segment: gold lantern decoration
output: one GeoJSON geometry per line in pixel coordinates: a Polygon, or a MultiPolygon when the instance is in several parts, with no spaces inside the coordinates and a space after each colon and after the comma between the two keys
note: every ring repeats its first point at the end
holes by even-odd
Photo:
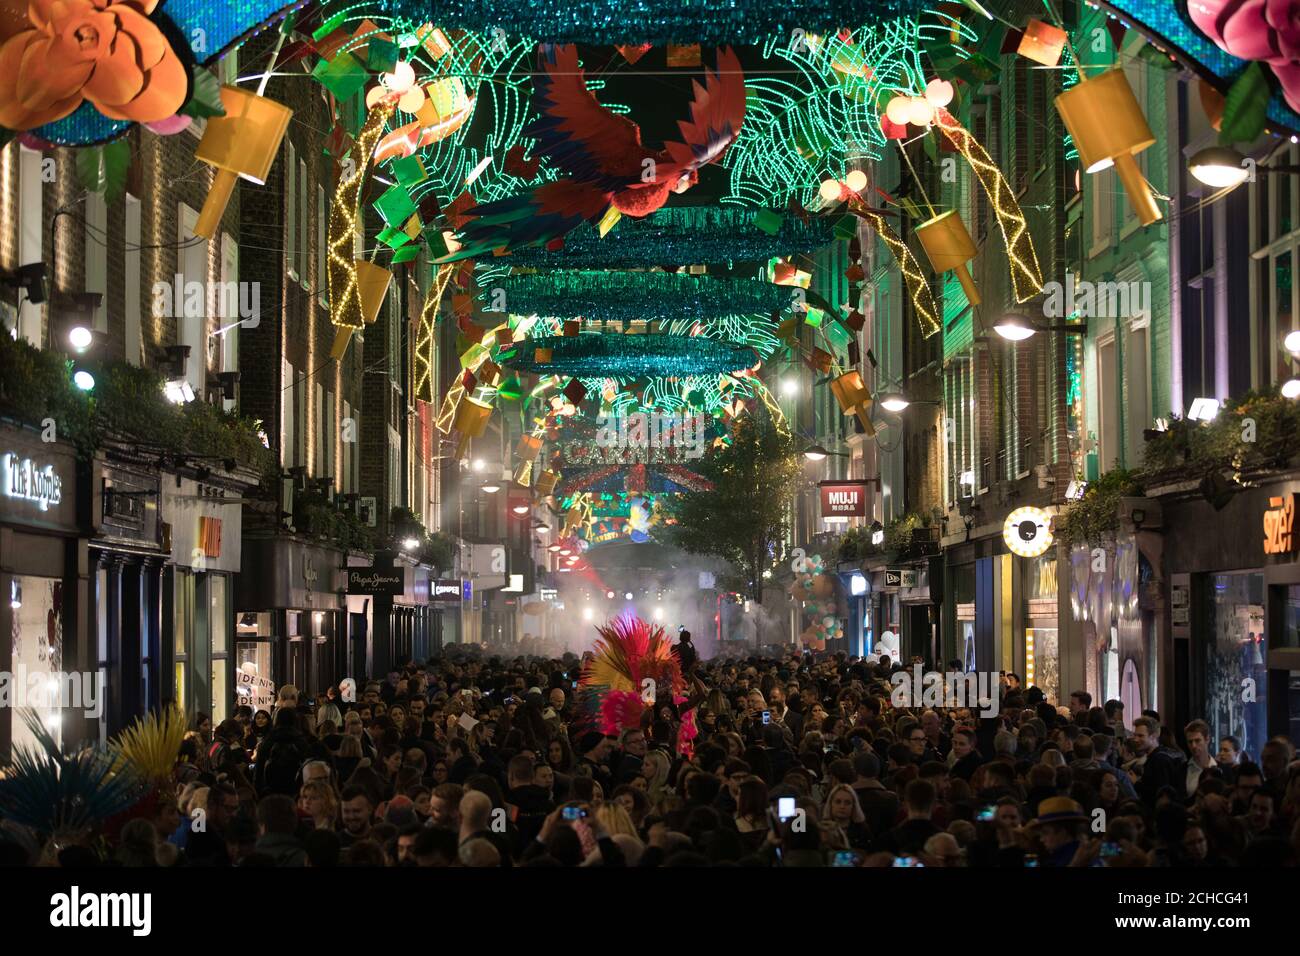
{"type": "Polygon", "coordinates": [[[556,471],[544,470],[537,476],[535,487],[539,496],[543,497],[551,495],[554,491],[560,476],[556,471]]]}
{"type": "Polygon", "coordinates": [[[1122,68],[1118,68],[1082,81],[1056,98],[1056,106],[1072,138],[1086,172],[1095,174],[1113,164],[1136,215],[1144,226],[1163,218],[1151,190],[1133,157],[1156,142],[1122,68]]]}
{"type": "Polygon", "coordinates": [[[460,436],[456,454],[457,459],[463,458],[470,439],[482,436],[486,431],[492,412],[491,404],[479,401],[466,393],[462,398],[455,415],[454,426],[460,436]]]}
{"type": "Polygon", "coordinates": [[[860,373],[855,370],[843,374],[830,383],[831,390],[845,415],[856,414],[866,434],[874,438],[876,431],[870,417],[870,409],[873,404],[870,393],[864,384],[860,373]]]}
{"type": "Polygon", "coordinates": [[[542,442],[540,436],[532,435],[522,435],[517,445],[515,451],[516,457],[523,461],[531,461],[535,459],[540,452],[542,442]]]}
{"type": "Polygon", "coordinates": [[[363,259],[356,259],[355,266],[362,306],[362,317],[366,325],[373,324],[376,320],[393,277],[391,271],[382,266],[363,259]]]}
{"type": "Polygon", "coordinates": [[[293,113],[290,108],[245,89],[227,85],[220,88],[225,115],[210,118],[195,152],[197,158],[216,168],[213,182],[194,229],[195,235],[209,239],[215,235],[238,178],[242,177],[259,185],[264,185],[293,113]]]}
{"type": "Polygon", "coordinates": [[[957,277],[970,305],[980,305],[981,299],[967,265],[976,255],[978,250],[958,212],[951,210],[930,219],[916,227],[916,235],[924,248],[934,270],[939,273],[952,271],[957,277]]]}
{"type": "Polygon", "coordinates": [[[526,488],[532,485],[533,468],[534,464],[532,460],[525,460],[518,465],[513,474],[513,480],[516,485],[526,488]]]}

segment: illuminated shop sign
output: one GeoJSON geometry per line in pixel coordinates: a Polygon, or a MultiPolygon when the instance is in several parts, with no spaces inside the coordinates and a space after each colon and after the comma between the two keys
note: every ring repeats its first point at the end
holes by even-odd
{"type": "Polygon", "coordinates": [[[1009,514],[1004,525],[1004,541],[1011,552],[1022,557],[1036,557],[1043,554],[1053,545],[1053,535],[1050,529],[1051,515],[1043,509],[1031,507],[1016,508],[1009,514]]]}
{"type": "Polygon", "coordinates": [[[6,497],[22,499],[36,504],[41,511],[47,511],[51,505],[58,506],[62,499],[62,480],[54,471],[53,465],[41,466],[31,459],[21,458],[16,454],[8,453],[3,456],[3,492],[6,497]]]}
{"type": "Polygon", "coordinates": [[[1296,551],[1296,542],[1294,531],[1296,494],[1277,497],[1270,497],[1269,502],[1270,508],[1264,512],[1263,520],[1264,538],[1264,553],[1269,554],[1288,554],[1296,551]]]}

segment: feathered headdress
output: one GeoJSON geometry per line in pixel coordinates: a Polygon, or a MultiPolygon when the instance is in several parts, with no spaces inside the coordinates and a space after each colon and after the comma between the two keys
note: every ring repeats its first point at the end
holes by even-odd
{"type": "Polygon", "coordinates": [[[602,732],[611,734],[639,726],[644,709],[661,696],[678,696],[685,686],[678,659],[672,652],[672,645],[662,626],[653,625],[631,614],[625,614],[597,627],[601,637],[595,643],[593,656],[584,663],[580,679],[579,701],[590,723],[596,724],[602,732]]]}

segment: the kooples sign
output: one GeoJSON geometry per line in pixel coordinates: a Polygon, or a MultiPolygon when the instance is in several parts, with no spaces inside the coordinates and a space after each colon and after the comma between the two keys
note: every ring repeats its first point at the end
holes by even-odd
{"type": "Polygon", "coordinates": [[[62,500],[62,479],[54,472],[53,465],[41,465],[28,458],[20,458],[17,454],[7,453],[3,455],[3,492],[6,497],[22,499],[32,502],[42,511],[47,511],[51,505],[58,506],[62,500]]]}
{"type": "Polygon", "coordinates": [[[1289,554],[1296,550],[1295,522],[1297,494],[1269,498],[1269,509],[1264,512],[1263,520],[1264,536],[1264,553],[1269,554],[1289,554]]]}
{"type": "Polygon", "coordinates": [[[399,595],[405,592],[405,576],[403,568],[387,569],[366,568],[368,569],[348,569],[348,593],[368,595],[399,595]]]}
{"type": "Polygon", "coordinates": [[[839,483],[825,483],[820,486],[822,514],[823,518],[836,518],[865,517],[865,492],[866,484],[862,482],[843,482],[839,483]]]}

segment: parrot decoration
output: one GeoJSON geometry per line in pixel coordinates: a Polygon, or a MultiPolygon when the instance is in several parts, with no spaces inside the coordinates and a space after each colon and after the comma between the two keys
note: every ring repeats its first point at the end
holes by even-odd
{"type": "Polygon", "coordinates": [[[539,116],[523,132],[537,141],[533,153],[547,158],[566,177],[537,187],[528,193],[480,205],[467,212],[471,218],[458,237],[464,248],[438,261],[481,256],[488,251],[542,244],[553,250],[562,246],[564,235],[584,222],[600,222],[611,210],[638,218],[662,208],[671,193],[683,192],[698,181],[698,169],[721,159],[740,131],[745,111],[745,82],[737,55],[729,48],[718,51],[716,71],[706,71],[703,85],[695,80],[689,120],[678,121],[683,141],[669,141],[658,151],[643,145],[639,125],[603,107],[588,88],[575,45],[541,46],[541,70],[535,81],[533,101],[539,116]]]}

